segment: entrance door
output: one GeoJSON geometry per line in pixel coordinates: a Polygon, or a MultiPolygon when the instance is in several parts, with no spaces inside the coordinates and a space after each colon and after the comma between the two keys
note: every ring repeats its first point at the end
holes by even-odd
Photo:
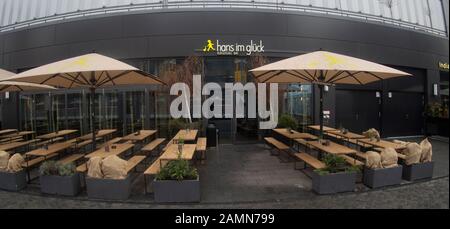
{"type": "Polygon", "coordinates": [[[386,137],[393,136],[408,136],[419,135],[423,134],[424,118],[423,114],[424,110],[424,107],[423,103],[424,99],[422,93],[400,92],[392,92],[392,97],[386,99],[385,106],[385,111],[383,117],[383,133],[386,137]]]}
{"type": "Polygon", "coordinates": [[[381,103],[380,98],[377,98],[376,91],[348,90],[336,90],[336,127],[338,128],[342,127],[350,130],[351,132],[360,133],[370,128],[374,128],[380,130],[380,105],[381,103]]]}

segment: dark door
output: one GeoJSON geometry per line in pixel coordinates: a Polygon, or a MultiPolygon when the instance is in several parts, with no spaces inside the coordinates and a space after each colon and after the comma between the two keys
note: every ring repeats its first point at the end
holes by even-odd
{"type": "Polygon", "coordinates": [[[424,110],[423,99],[423,93],[401,92],[392,92],[392,96],[385,99],[385,110],[383,114],[383,134],[385,137],[398,136],[406,136],[421,135],[423,132],[424,119],[423,114],[424,110]]]}
{"type": "Polygon", "coordinates": [[[370,128],[380,129],[380,98],[377,98],[376,91],[347,90],[346,90],[336,90],[336,127],[338,128],[342,127],[350,130],[351,132],[360,133],[370,128]]]}

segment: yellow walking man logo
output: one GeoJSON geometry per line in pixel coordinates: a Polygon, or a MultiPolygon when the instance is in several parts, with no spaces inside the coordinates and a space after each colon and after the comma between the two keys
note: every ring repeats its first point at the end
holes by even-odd
{"type": "Polygon", "coordinates": [[[208,39],[207,44],[203,49],[204,52],[215,51],[214,45],[212,41],[210,39],[209,41],[208,39]]]}

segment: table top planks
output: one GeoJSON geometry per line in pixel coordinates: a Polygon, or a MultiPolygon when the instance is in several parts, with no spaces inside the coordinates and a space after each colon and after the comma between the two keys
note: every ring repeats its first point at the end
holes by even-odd
{"type": "Polygon", "coordinates": [[[78,130],[72,130],[69,129],[65,130],[61,130],[57,132],[54,132],[38,136],[35,138],[42,139],[51,139],[59,137],[61,137],[74,133],[78,132],[78,130]]]}
{"type": "Polygon", "coordinates": [[[385,148],[393,148],[396,150],[401,150],[406,148],[406,146],[392,142],[384,140],[376,141],[378,140],[372,140],[368,138],[363,138],[365,139],[357,139],[357,142],[366,144],[374,147],[385,148]]]}
{"type": "Polygon", "coordinates": [[[119,156],[130,149],[133,148],[134,144],[114,144],[109,147],[109,152],[106,152],[105,147],[103,147],[85,156],[86,158],[99,157],[104,158],[108,156],[113,155],[119,156]],[[113,150],[113,145],[116,148],[114,149],[113,150]]]}
{"type": "MultiPolygon", "coordinates": [[[[323,130],[324,132],[333,131],[338,131],[337,129],[326,126],[323,126],[323,130]]],[[[315,130],[320,130],[320,126],[318,125],[309,125],[308,128],[315,130]]]]}
{"type": "Polygon", "coordinates": [[[196,129],[190,129],[189,131],[185,129],[181,129],[183,130],[179,130],[178,132],[173,139],[173,140],[177,140],[182,139],[185,141],[195,141],[198,133],[198,130],[196,129]]]}
{"type": "MultiPolygon", "coordinates": [[[[96,138],[102,138],[111,134],[115,133],[118,130],[116,129],[101,129],[103,130],[99,130],[96,134],[96,138]]],[[[78,138],[84,140],[88,140],[92,139],[92,133],[91,133],[84,135],[78,138]]]]}
{"type": "Polygon", "coordinates": [[[41,148],[30,151],[25,154],[28,156],[41,156],[46,157],[52,154],[58,153],[71,147],[73,143],[69,142],[59,142],[61,143],[56,143],[49,145],[48,144],[48,149],[41,148]]]}
{"type": "MultiPolygon", "coordinates": [[[[178,155],[179,153],[178,148],[178,144],[173,144],[168,147],[167,148],[159,158],[161,160],[174,160],[178,159],[178,155]]],[[[193,158],[196,148],[196,144],[183,144],[182,152],[181,154],[181,158],[185,160],[190,160],[193,158]]]]}
{"type": "Polygon", "coordinates": [[[0,135],[13,133],[19,131],[16,129],[3,129],[5,130],[0,130],[0,135]]]}
{"type": "Polygon", "coordinates": [[[366,136],[358,134],[352,132],[348,132],[344,134],[342,131],[338,130],[334,131],[327,131],[327,134],[333,134],[345,139],[359,139],[366,138],[366,136]]]}
{"type": "Polygon", "coordinates": [[[330,141],[330,145],[327,146],[322,144],[318,141],[310,141],[306,143],[326,153],[339,155],[344,154],[353,154],[357,152],[355,149],[352,149],[346,146],[341,145],[330,141]]]}
{"type": "Polygon", "coordinates": [[[278,129],[273,129],[273,131],[287,138],[292,139],[311,139],[316,140],[317,138],[317,136],[307,133],[303,133],[293,130],[292,129],[290,133],[286,128],[276,128],[278,129]]]}
{"type": "Polygon", "coordinates": [[[154,130],[140,130],[138,135],[138,132],[135,132],[123,137],[122,140],[127,141],[142,141],[149,137],[154,135],[158,131],[154,130]]]}

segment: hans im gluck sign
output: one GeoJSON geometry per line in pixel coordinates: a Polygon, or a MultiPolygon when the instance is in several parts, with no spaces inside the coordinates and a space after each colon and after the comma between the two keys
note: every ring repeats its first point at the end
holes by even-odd
{"type": "Polygon", "coordinates": [[[202,50],[205,53],[214,53],[217,55],[245,55],[249,56],[255,53],[264,53],[264,48],[263,41],[261,40],[257,41],[251,40],[247,43],[228,43],[218,40],[213,41],[213,40],[208,39],[205,44],[202,50]]]}

